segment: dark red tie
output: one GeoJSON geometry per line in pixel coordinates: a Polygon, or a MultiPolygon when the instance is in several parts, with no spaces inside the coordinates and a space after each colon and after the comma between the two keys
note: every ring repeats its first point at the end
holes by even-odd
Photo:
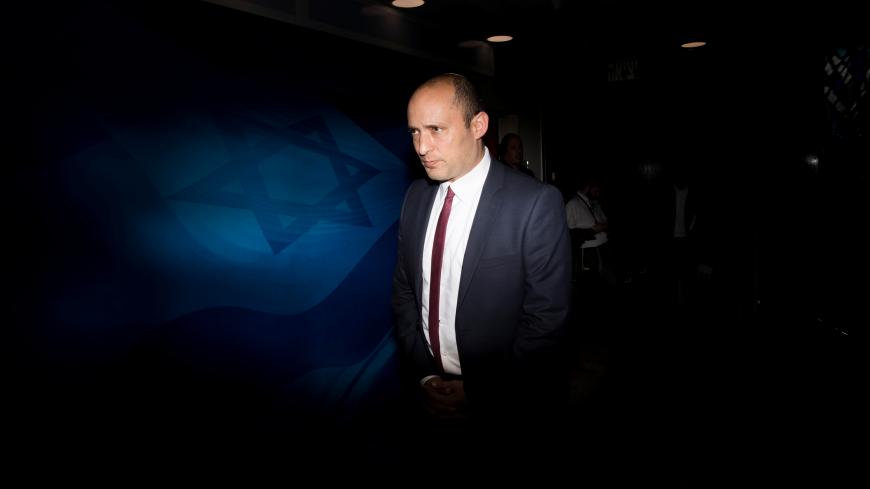
{"type": "Polygon", "coordinates": [[[429,311],[428,324],[430,343],[434,358],[438,367],[439,372],[443,372],[443,367],[440,350],[439,323],[440,285],[446,230],[449,217],[451,211],[454,192],[448,186],[448,192],[438,219],[432,251],[429,302],[429,311]]]}

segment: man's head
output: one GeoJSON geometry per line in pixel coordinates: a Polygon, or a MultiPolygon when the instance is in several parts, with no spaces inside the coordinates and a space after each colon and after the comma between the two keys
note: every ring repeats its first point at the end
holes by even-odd
{"type": "Polygon", "coordinates": [[[581,177],[578,182],[578,189],[591,200],[596,200],[600,199],[601,189],[600,179],[596,175],[588,174],[581,177]]]}
{"type": "Polygon", "coordinates": [[[523,146],[521,137],[515,133],[506,133],[503,137],[499,146],[499,156],[502,161],[512,167],[517,168],[523,164],[523,146]]]}
{"type": "Polygon", "coordinates": [[[466,78],[455,74],[443,74],[426,81],[413,94],[408,105],[408,125],[415,149],[429,177],[437,181],[453,181],[469,172],[483,158],[484,148],[481,140],[488,128],[488,116],[484,111],[476,90],[466,78]]]}

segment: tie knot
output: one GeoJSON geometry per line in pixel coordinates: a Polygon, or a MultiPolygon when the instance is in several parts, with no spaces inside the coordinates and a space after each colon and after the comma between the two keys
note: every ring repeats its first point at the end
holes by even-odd
{"type": "Polygon", "coordinates": [[[448,186],[448,189],[446,197],[447,200],[452,200],[455,194],[450,186],[448,186]]]}

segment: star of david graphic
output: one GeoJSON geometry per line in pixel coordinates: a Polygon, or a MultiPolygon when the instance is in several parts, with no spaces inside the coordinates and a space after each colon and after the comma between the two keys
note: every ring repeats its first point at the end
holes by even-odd
{"type": "Polygon", "coordinates": [[[371,227],[372,223],[358,193],[359,188],[381,171],[339,150],[332,134],[322,116],[316,116],[283,126],[248,118],[243,119],[217,118],[216,123],[223,134],[231,156],[229,161],[202,179],[174,194],[170,198],[183,201],[248,210],[253,213],[260,228],[273,253],[277,255],[321,221],[349,225],[371,227]],[[285,199],[277,199],[270,196],[260,171],[261,162],[290,146],[316,153],[328,159],[337,179],[337,184],[332,188],[325,188],[323,196],[314,205],[285,199]],[[253,127],[268,135],[253,145],[246,142],[244,131],[253,127]],[[228,185],[239,183],[243,193],[224,190],[228,185]],[[286,227],[280,220],[282,216],[292,218],[286,227]]]}

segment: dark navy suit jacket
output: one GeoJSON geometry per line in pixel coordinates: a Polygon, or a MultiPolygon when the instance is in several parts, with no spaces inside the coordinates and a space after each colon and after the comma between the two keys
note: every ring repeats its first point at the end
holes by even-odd
{"type": "MultiPolygon", "coordinates": [[[[569,310],[571,278],[570,243],[562,198],[559,191],[493,160],[486,178],[468,241],[461,274],[455,323],[457,343],[466,394],[471,411],[509,410],[536,401],[543,387],[557,381],[551,369],[559,351],[569,310]],[[518,403],[518,394],[526,399],[518,403]]],[[[397,266],[394,275],[392,298],[399,349],[412,382],[437,372],[433,357],[428,349],[422,327],[421,307],[422,287],[422,256],[427,225],[439,183],[423,179],[412,183],[406,195],[400,218],[397,266]]]]}

